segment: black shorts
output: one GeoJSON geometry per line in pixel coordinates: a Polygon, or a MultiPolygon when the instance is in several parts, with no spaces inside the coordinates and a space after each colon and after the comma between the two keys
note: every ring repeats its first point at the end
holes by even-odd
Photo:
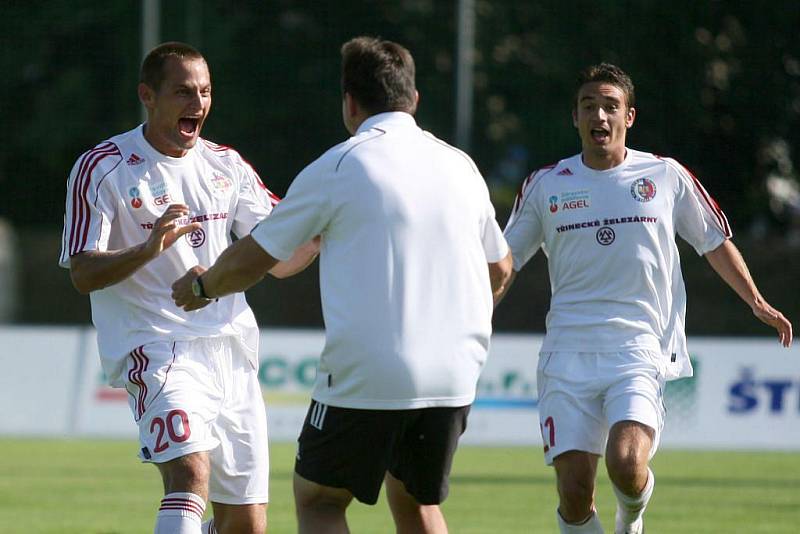
{"type": "Polygon", "coordinates": [[[299,438],[295,472],[303,478],[324,486],[348,489],[361,503],[376,504],[386,472],[403,482],[406,489],[421,505],[440,504],[448,495],[448,478],[459,437],[465,431],[470,406],[400,410],[372,410],[341,408],[322,404],[312,401],[299,438]]]}

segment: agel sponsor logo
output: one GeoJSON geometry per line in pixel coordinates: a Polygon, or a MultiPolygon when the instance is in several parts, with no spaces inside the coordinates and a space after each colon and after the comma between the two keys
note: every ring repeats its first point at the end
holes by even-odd
{"type": "Polygon", "coordinates": [[[589,206],[588,200],[584,199],[579,199],[581,200],[576,200],[564,202],[561,209],[568,210],[573,209],[588,208],[589,206]]]}
{"type": "Polygon", "coordinates": [[[575,191],[570,191],[561,193],[561,210],[570,210],[586,208],[590,207],[590,195],[588,190],[579,190],[575,191]]]}

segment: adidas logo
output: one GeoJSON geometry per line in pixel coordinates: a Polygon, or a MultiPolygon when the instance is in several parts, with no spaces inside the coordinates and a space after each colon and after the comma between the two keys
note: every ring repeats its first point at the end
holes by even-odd
{"type": "Polygon", "coordinates": [[[568,176],[573,175],[573,173],[569,168],[565,168],[557,173],[557,175],[562,176],[568,176]]]}
{"type": "Polygon", "coordinates": [[[127,165],[131,166],[140,164],[144,162],[144,159],[140,157],[134,153],[132,153],[130,157],[126,160],[127,165]]]}

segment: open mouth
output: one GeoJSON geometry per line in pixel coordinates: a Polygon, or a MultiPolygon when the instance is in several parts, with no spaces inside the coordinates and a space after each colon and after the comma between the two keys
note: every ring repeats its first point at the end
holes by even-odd
{"type": "Polygon", "coordinates": [[[594,128],[590,130],[591,137],[594,141],[598,143],[603,143],[608,140],[610,135],[609,131],[602,128],[594,128]]]}
{"type": "Polygon", "coordinates": [[[187,136],[191,136],[195,134],[198,128],[199,124],[199,118],[184,117],[179,119],[179,129],[182,134],[187,136]]]}

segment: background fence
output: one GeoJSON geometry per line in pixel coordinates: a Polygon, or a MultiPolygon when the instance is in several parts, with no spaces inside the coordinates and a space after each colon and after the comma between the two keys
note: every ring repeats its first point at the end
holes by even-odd
{"type": "MultiPolygon", "coordinates": [[[[529,170],[577,152],[579,145],[570,115],[576,71],[600,60],[616,62],[631,73],[637,87],[638,120],[630,134],[630,146],[676,157],[692,169],[725,209],[753,271],[768,298],[791,317],[799,317],[800,196],[796,170],[800,137],[800,13],[794,0],[747,2],[710,0],[517,2],[510,0],[474,0],[472,132],[464,141],[488,180],[501,224],[505,222],[517,186],[529,170]]],[[[67,174],[77,156],[100,141],[136,125],[142,116],[135,90],[141,53],[142,2],[101,2],[96,0],[4,1],[0,10],[0,108],[4,133],[0,151],[0,281],[3,287],[0,320],[22,323],[88,323],[88,300],[72,291],[66,272],[56,268],[67,174]]],[[[305,0],[177,0],[160,3],[158,40],[187,40],[200,48],[210,61],[214,86],[214,108],[203,133],[207,138],[236,147],[258,170],[275,193],[283,194],[294,175],[316,156],[347,136],[340,119],[339,46],[357,34],[379,35],[406,44],[416,57],[421,103],[417,117],[420,124],[451,143],[456,137],[457,0],[423,0],[320,2],[305,0]]],[[[703,334],[769,334],[690,250],[683,255],[689,293],[689,332],[703,334]]],[[[315,269],[294,280],[263,284],[249,293],[250,301],[263,325],[321,326],[315,269]]],[[[543,331],[549,289],[544,260],[538,257],[523,273],[495,319],[498,331],[543,331]]]]}

